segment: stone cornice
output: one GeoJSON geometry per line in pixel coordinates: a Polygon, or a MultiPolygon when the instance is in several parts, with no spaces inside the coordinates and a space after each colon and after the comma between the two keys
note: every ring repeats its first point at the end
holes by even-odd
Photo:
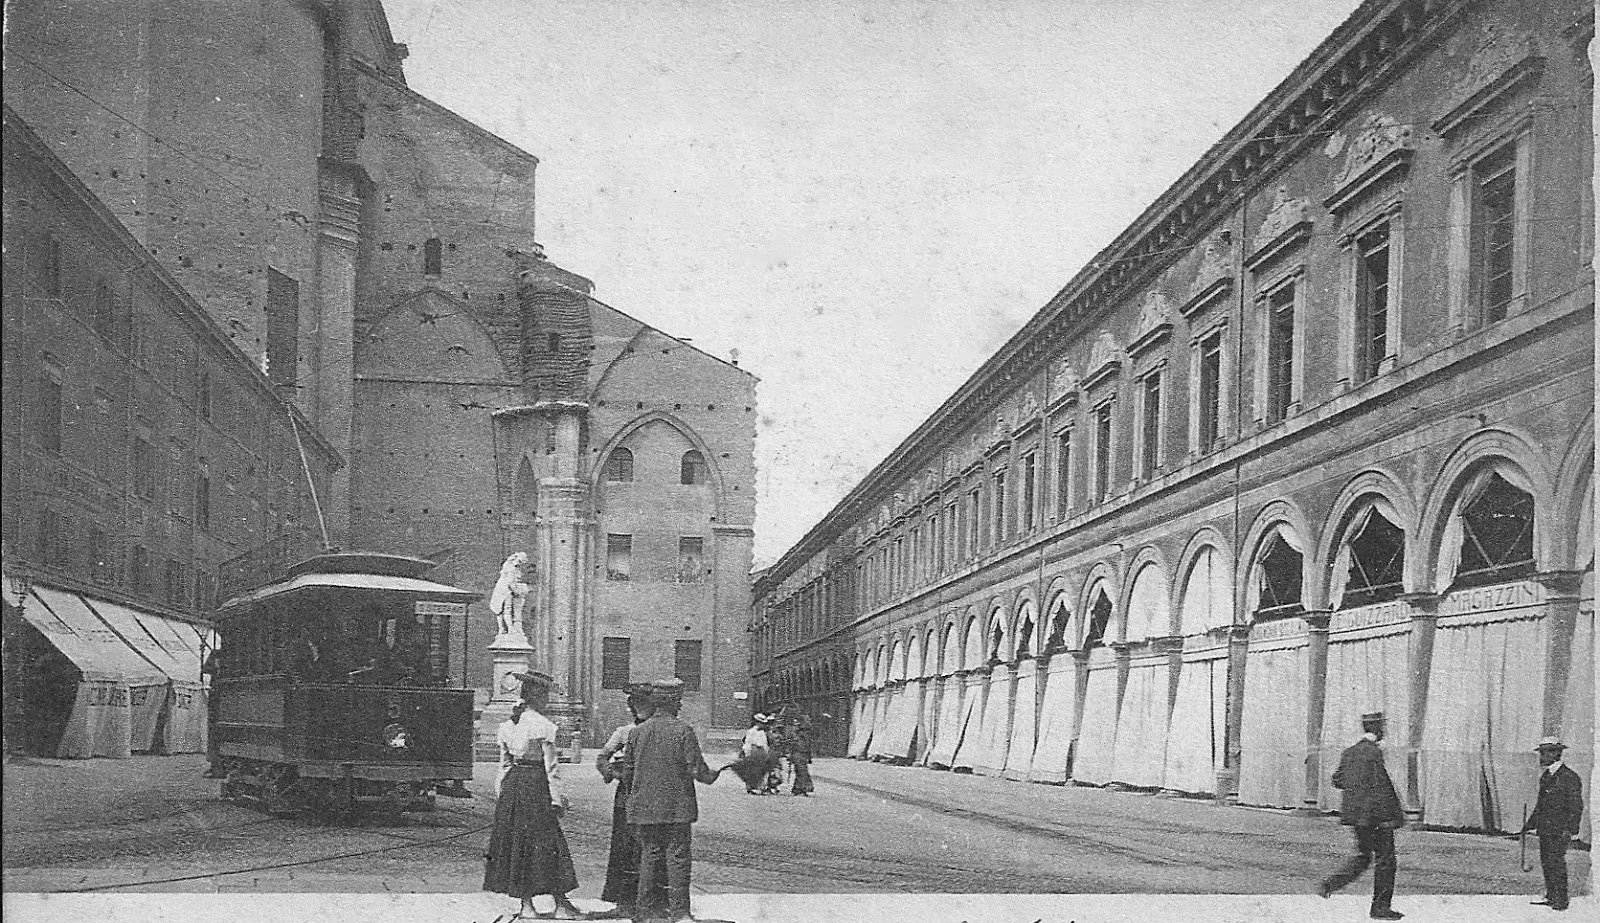
{"type": "Polygon", "coordinates": [[[1387,79],[1424,50],[1436,46],[1441,34],[1457,25],[1476,0],[1389,0],[1363,4],[1234,128],[1091,261],[828,514],[773,566],[779,569],[797,566],[867,509],[910,468],[924,464],[932,446],[943,445],[992,408],[1021,381],[1092,330],[1139,285],[1180,257],[1176,255],[1214,229],[1217,218],[1257,189],[1299,153],[1325,141],[1323,128],[1342,122],[1387,79]]]}

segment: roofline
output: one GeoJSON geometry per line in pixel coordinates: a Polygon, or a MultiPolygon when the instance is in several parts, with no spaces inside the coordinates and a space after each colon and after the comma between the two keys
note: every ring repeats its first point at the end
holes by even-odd
{"type": "Polygon", "coordinates": [[[404,93],[414,100],[454,120],[470,131],[495,144],[517,157],[530,161],[536,166],[540,162],[537,156],[489,130],[414,89],[402,79],[381,70],[364,61],[354,60],[354,64],[358,71],[394,89],[404,93]]]}
{"type": "MultiPolygon", "coordinates": [[[[1157,268],[1164,268],[1179,258],[1170,254],[1137,270],[1122,268],[1140,259],[1132,251],[1155,237],[1186,199],[1195,198],[1206,187],[1227,185],[1228,189],[1193,222],[1206,233],[1215,226],[1215,218],[1236,202],[1241,189],[1257,189],[1307,143],[1305,135],[1267,155],[1253,175],[1223,183],[1220,178],[1235,160],[1252,156],[1245,149],[1262,140],[1262,131],[1290,113],[1287,107],[1333,71],[1336,64],[1390,15],[1411,4],[1411,0],[1366,0],[1214,145],[1087,263],[938,407],[804,535],[771,565],[766,579],[778,584],[840,534],[859,507],[874,502],[907,463],[941,428],[959,421],[966,406],[981,402],[981,393],[1007,378],[1001,371],[1018,360],[1025,348],[1043,340],[1046,330],[1074,338],[1121,304],[1125,295],[1157,268]],[[1068,313],[1074,302],[1089,298],[1101,287],[1108,293],[1094,312],[1068,313]]],[[[1460,14],[1480,0],[1441,0],[1430,14],[1434,17],[1415,34],[1429,35],[1455,21],[1460,14]]],[[[1357,76],[1343,97],[1308,119],[1313,123],[1332,116],[1341,117],[1364,97],[1371,81],[1357,76]]],[[[1386,64],[1374,63],[1371,73],[1386,72],[1386,64]]],[[[1285,135],[1274,132],[1266,140],[1281,142],[1285,135]]]]}
{"type": "Polygon", "coordinates": [[[7,102],[3,107],[4,149],[8,154],[33,158],[43,169],[44,175],[77,206],[86,209],[111,237],[114,245],[136,259],[139,268],[174,295],[190,316],[187,321],[202,335],[210,339],[214,347],[228,354],[246,369],[257,390],[291,412],[300,432],[308,435],[333,463],[334,471],[344,467],[346,461],[306,415],[291,401],[284,400],[254,361],[227,335],[199,302],[159,261],[154,258],[120,220],[73,172],[7,102]]]}

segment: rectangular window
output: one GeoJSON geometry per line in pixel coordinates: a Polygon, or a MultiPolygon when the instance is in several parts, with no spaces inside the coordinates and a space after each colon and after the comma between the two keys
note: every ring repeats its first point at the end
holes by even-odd
{"type": "Polygon", "coordinates": [[[211,612],[216,607],[217,579],[216,573],[211,571],[202,571],[196,574],[195,596],[197,608],[206,613],[211,612]]]}
{"type": "Polygon", "coordinates": [[[994,544],[998,545],[1004,543],[1009,536],[1007,530],[1008,522],[1006,514],[1007,510],[1006,473],[1002,471],[995,474],[993,478],[994,489],[993,504],[993,530],[992,539],[994,544]]]}
{"type": "Polygon", "coordinates": [[[137,593],[148,593],[152,591],[150,570],[147,548],[142,545],[135,545],[131,548],[129,571],[129,582],[132,590],[137,593]]]}
{"type": "Polygon", "coordinates": [[[959,557],[959,499],[947,506],[945,512],[945,523],[944,534],[945,548],[942,563],[942,570],[947,571],[954,566],[959,557]]]}
{"type": "Polygon", "coordinates": [[[607,534],[606,579],[610,581],[626,582],[631,580],[631,568],[632,536],[624,534],[607,534]]]}
{"type": "Polygon", "coordinates": [[[112,579],[112,569],[109,557],[109,549],[104,531],[97,527],[90,527],[87,537],[89,570],[91,579],[97,583],[107,583],[112,579]]]}
{"type": "Polygon", "coordinates": [[[1109,402],[1096,408],[1095,413],[1096,426],[1095,439],[1094,496],[1095,502],[1103,501],[1109,496],[1111,484],[1110,470],[1112,461],[1112,424],[1113,420],[1112,406],[1109,402]]]}
{"type": "Polygon", "coordinates": [[[1477,237],[1482,310],[1486,324],[1505,319],[1514,294],[1514,270],[1516,226],[1516,175],[1514,146],[1508,146],[1505,150],[1476,168],[1479,208],[1477,237]]]}
{"type": "Polygon", "coordinates": [[[197,465],[195,491],[195,522],[197,527],[203,530],[210,530],[211,494],[211,483],[208,462],[204,459],[200,459],[197,465]]]}
{"type": "Polygon", "coordinates": [[[1036,495],[1037,489],[1037,452],[1030,451],[1023,458],[1022,494],[1019,499],[1020,503],[1022,530],[1024,534],[1031,534],[1035,528],[1037,523],[1036,495]]]}
{"type": "Polygon", "coordinates": [[[92,309],[92,326],[99,335],[109,340],[114,339],[116,323],[116,309],[114,295],[111,287],[106,281],[100,281],[96,284],[92,309]]]}
{"type": "Polygon", "coordinates": [[[1058,433],[1056,437],[1055,465],[1056,481],[1055,489],[1056,517],[1058,521],[1068,518],[1073,499],[1071,489],[1072,433],[1070,429],[1058,433]]]}
{"type": "Polygon", "coordinates": [[[1387,332],[1390,296],[1389,288],[1390,248],[1389,228],[1387,222],[1357,239],[1357,267],[1356,352],[1355,363],[1358,382],[1377,377],[1388,352],[1387,332]]]}
{"type": "Polygon", "coordinates": [[[674,655],[674,675],[683,682],[684,692],[699,692],[701,685],[702,642],[698,640],[676,640],[674,655]]]}
{"type": "Polygon", "coordinates": [[[187,588],[184,565],[176,560],[168,559],[165,566],[165,599],[169,604],[182,607],[186,604],[187,588]]]}
{"type": "Polygon", "coordinates": [[[1209,452],[1215,447],[1220,434],[1222,332],[1218,330],[1201,341],[1199,361],[1198,413],[1198,448],[1201,453],[1209,452]]]}
{"type": "Polygon", "coordinates": [[[298,377],[299,286],[297,281],[275,269],[268,268],[266,372],[274,385],[294,385],[298,377]]]}
{"type": "Polygon", "coordinates": [[[1141,412],[1142,418],[1140,454],[1140,469],[1142,477],[1147,479],[1155,475],[1161,464],[1161,374],[1156,372],[1144,377],[1141,412]]]}
{"type": "Polygon", "coordinates": [[[602,642],[602,689],[625,689],[630,681],[631,639],[626,637],[603,637],[602,642]]]}
{"type": "Polygon", "coordinates": [[[1267,358],[1267,423],[1276,423],[1286,418],[1293,402],[1295,314],[1295,283],[1282,286],[1270,294],[1268,301],[1267,358]]]}
{"type": "Polygon", "coordinates": [[[66,563],[60,559],[59,552],[60,548],[61,524],[59,516],[54,510],[44,509],[39,516],[36,549],[39,562],[46,565],[61,565],[66,563]]]}
{"type": "Polygon", "coordinates": [[[700,583],[704,580],[706,568],[703,536],[680,536],[678,544],[678,553],[679,559],[677,577],[679,583],[700,583]]]}
{"type": "Polygon", "coordinates": [[[969,495],[969,500],[967,518],[967,543],[966,554],[968,558],[978,557],[982,507],[982,495],[980,490],[973,490],[969,495]]]}
{"type": "Polygon", "coordinates": [[[41,446],[48,451],[58,453],[62,450],[63,422],[63,389],[61,368],[47,360],[41,374],[38,411],[39,437],[41,446]]]}

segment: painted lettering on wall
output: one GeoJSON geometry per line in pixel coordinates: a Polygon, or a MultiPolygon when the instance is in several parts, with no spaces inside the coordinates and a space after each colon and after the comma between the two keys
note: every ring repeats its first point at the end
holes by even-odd
{"type": "Polygon", "coordinates": [[[1543,586],[1530,580],[1507,584],[1467,589],[1447,594],[1438,613],[1443,616],[1514,608],[1537,605],[1546,600],[1543,586]]]}

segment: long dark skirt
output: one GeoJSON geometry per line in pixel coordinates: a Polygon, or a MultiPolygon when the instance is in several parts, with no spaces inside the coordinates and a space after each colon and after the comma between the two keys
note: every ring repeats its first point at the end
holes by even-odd
{"type": "Polygon", "coordinates": [[[768,776],[778,765],[777,759],[768,751],[757,750],[749,756],[742,756],[729,766],[745,784],[747,790],[761,791],[766,788],[768,776]]]}
{"type": "MultiPolygon", "coordinates": [[[[640,846],[635,830],[627,824],[625,807],[630,789],[628,783],[619,779],[614,800],[611,836],[605,884],[601,896],[602,900],[621,905],[634,905],[638,898],[638,884],[640,876],[640,846]]],[[[666,897],[664,872],[660,872],[655,879],[659,885],[651,896],[651,907],[665,907],[666,897]]]]}
{"type": "Polygon", "coordinates": [[[549,783],[543,763],[519,763],[506,774],[495,810],[494,823],[487,854],[483,889],[521,899],[543,894],[563,895],[577,888],[578,884],[569,849],[551,800],[549,783]]]}

